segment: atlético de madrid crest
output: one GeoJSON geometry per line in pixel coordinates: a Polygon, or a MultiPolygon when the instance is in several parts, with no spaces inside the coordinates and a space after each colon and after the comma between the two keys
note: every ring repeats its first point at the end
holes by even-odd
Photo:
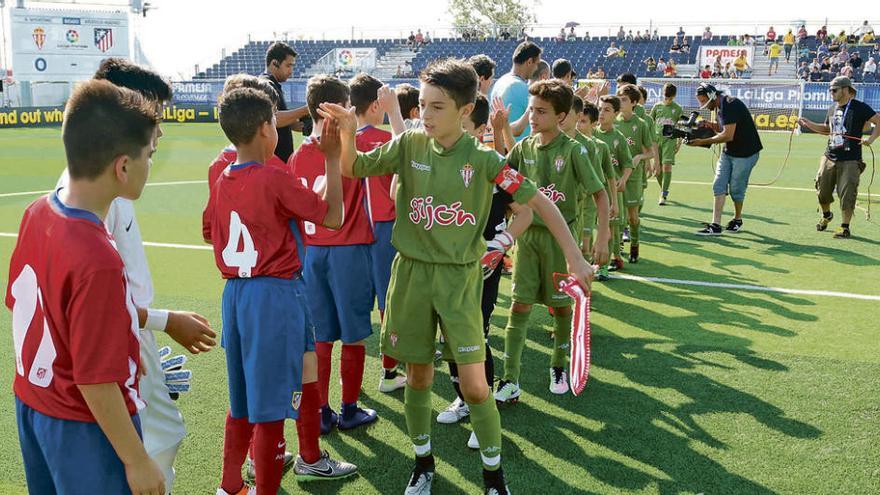
{"type": "Polygon", "coordinates": [[[474,174],[474,168],[469,164],[465,164],[463,168],[459,171],[463,180],[465,187],[468,188],[474,174]]]}
{"type": "Polygon", "coordinates": [[[565,164],[565,160],[562,156],[558,155],[555,159],[555,167],[557,171],[557,173],[560,173],[563,168],[565,164]]]}

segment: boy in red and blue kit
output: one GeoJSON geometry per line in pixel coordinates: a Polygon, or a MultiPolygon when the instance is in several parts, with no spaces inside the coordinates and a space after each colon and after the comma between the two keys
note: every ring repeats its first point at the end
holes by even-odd
{"type": "MultiPolygon", "coordinates": [[[[375,410],[359,408],[358,401],[363,379],[365,356],[364,340],[373,333],[370,318],[374,296],[371,278],[370,246],[374,239],[366,207],[367,195],[364,179],[342,178],[343,212],[341,226],[329,228],[308,221],[304,223],[305,241],[308,247],[304,262],[304,276],[308,293],[308,301],[315,324],[318,379],[321,396],[321,433],[329,433],[335,425],[341,430],[349,430],[377,421],[375,410]],[[333,346],[336,340],[342,340],[340,375],[342,384],[342,402],[338,415],[329,405],[329,387],[333,346]]],[[[335,76],[319,75],[310,79],[307,85],[306,101],[315,124],[315,132],[306,139],[289,161],[290,172],[303,187],[316,191],[326,189],[331,171],[325,164],[328,160],[322,151],[320,130],[323,122],[317,111],[318,105],[325,102],[347,105],[349,100],[349,87],[335,76]]]]}
{"type": "Polygon", "coordinates": [[[160,117],[155,104],[129,89],[116,87],[111,82],[92,80],[79,85],[67,103],[62,131],[70,180],[69,184],[33,202],[24,213],[15,250],[11,258],[6,303],[13,313],[13,336],[16,359],[14,386],[18,429],[29,493],[78,493],[98,489],[106,493],[165,494],[164,474],[143,448],[138,411],[146,407],[138,392],[140,365],[138,330],[147,313],[135,307],[120,256],[102,221],[116,196],[134,200],[140,196],[148,175],[160,117]]]}
{"type": "Polygon", "coordinates": [[[308,190],[284,170],[263,165],[270,159],[277,141],[273,103],[265,93],[251,88],[240,88],[225,94],[220,104],[220,125],[237,151],[237,162],[227,167],[212,188],[208,207],[216,264],[226,282],[222,306],[222,344],[226,352],[230,405],[224,436],[223,475],[218,494],[276,493],[280,486],[284,453],[283,423],[286,418],[296,419],[301,451],[293,468],[299,480],[338,478],[356,473],[356,466],[332,460],[317,448],[319,396],[315,379],[314,333],[301,274],[301,264],[289,220],[298,219],[337,228],[343,223],[337,130],[326,125],[322,150],[327,156],[327,186],[322,197],[308,190]],[[253,435],[257,487],[246,487],[240,473],[253,435]]]}

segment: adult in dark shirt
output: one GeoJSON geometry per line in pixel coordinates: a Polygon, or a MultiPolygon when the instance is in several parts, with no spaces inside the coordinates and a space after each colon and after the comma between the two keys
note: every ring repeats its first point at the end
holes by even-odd
{"type": "Polygon", "coordinates": [[[820,163],[816,181],[817,194],[822,214],[816,226],[818,231],[825,231],[833,216],[830,207],[835,189],[839,198],[842,217],[841,227],[834,233],[834,238],[847,238],[851,236],[850,223],[855,208],[860,176],[866,166],[862,156],[862,146],[870,146],[880,135],[880,113],[875,112],[869,105],[856,99],[856,90],[849,78],[840,76],[832,81],[829,90],[835,103],[829,109],[823,125],[804,118],[799,119],[800,124],[815,132],[829,136],[828,145],[820,163]],[[865,129],[871,124],[875,125],[869,137],[863,137],[865,129]]]}
{"type": "Polygon", "coordinates": [[[292,76],[293,68],[297,54],[292,47],[283,42],[275,42],[268,49],[266,55],[266,70],[260,77],[268,80],[278,94],[278,106],[276,114],[276,123],[278,134],[278,140],[275,152],[277,157],[286,163],[293,151],[293,130],[302,130],[300,119],[308,115],[308,108],[305,106],[288,111],[281,84],[286,81],[292,76]]]}
{"type": "Polygon", "coordinates": [[[760,151],[763,147],[752,117],[748,109],[742,101],[734,97],[725,95],[710,84],[701,82],[695,95],[702,108],[717,112],[718,123],[711,123],[704,121],[704,125],[714,130],[716,134],[710,138],[690,140],[687,144],[694,146],[700,146],[725,143],[719,159],[713,184],[714,202],[712,223],[707,224],[705,228],[697,232],[698,235],[719,235],[723,232],[720,224],[726,197],[730,195],[735,207],[735,216],[726,226],[726,231],[735,233],[740,231],[743,225],[742,216],[745,195],[750,175],[759,158],[760,151]]]}

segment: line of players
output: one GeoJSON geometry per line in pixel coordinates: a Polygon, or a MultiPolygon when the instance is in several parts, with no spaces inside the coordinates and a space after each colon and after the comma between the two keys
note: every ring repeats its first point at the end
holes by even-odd
{"type": "MultiPolygon", "coordinates": [[[[602,267],[617,244],[610,234],[611,200],[626,169],[626,137],[613,129],[617,111],[637,100],[629,86],[602,98],[599,109],[574,97],[570,87],[556,80],[537,83],[530,88],[530,123],[535,136],[514,144],[503,107],[492,111],[496,149],[509,151],[508,160],[480,145],[490,112],[485,96],[477,96],[477,74],[465,63],[447,59],[433,64],[423,75],[418,109],[410,107],[415,88],[401,88],[400,101],[378,81],[363,75],[348,85],[328,76],[314,79],[309,84],[309,107],[320,129],[286,164],[273,158],[275,92],[262,81],[243,76],[231,78],[221,104],[221,126],[236,148],[226,150],[211,171],[211,197],[205,212],[205,238],[214,244],[218,267],[228,280],[223,299],[223,344],[226,349],[231,405],[225,434],[223,479],[218,493],[274,492],[291,457],[284,450],[283,419],[296,418],[300,447],[294,469],[299,480],[345,477],[357,472],[355,465],[331,459],[318,445],[318,434],[331,428],[350,429],[376,421],[376,412],[357,406],[364,364],[363,340],[370,334],[369,318],[378,280],[390,280],[389,306],[382,337],[384,392],[406,386],[405,410],[417,461],[406,493],[429,493],[434,471],[430,445],[430,395],[436,327],[439,322],[459,400],[443,413],[471,414],[475,432],[468,444],[480,449],[487,493],[508,493],[500,466],[500,420],[490,391],[494,377],[485,337],[497,294],[500,259],[517,238],[514,305],[507,331],[505,375],[494,398],[512,401],[518,394],[518,365],[532,303],[543,303],[555,309],[556,342],[551,365],[551,391],[566,392],[565,349],[570,322],[569,302],[559,296],[552,276],[567,270],[587,286],[592,274],[572,236],[596,223],[596,243],[585,251],[602,267]],[[334,340],[342,340],[343,403],[338,418],[328,405],[329,358],[334,340]],[[390,196],[398,181],[397,206],[409,207],[409,214],[377,215],[371,190],[390,196]],[[390,138],[375,128],[387,112],[399,137],[370,154],[359,155],[354,150],[375,148],[390,138]],[[386,278],[376,267],[376,250],[390,261],[392,224],[394,245],[403,250],[386,278]],[[240,470],[250,448],[257,487],[245,485],[240,470]],[[395,374],[396,358],[407,363],[409,379],[395,374]],[[379,177],[375,185],[352,179],[354,175],[379,177]],[[309,247],[303,264],[299,261],[304,237],[309,247]],[[603,133],[612,135],[609,151],[601,144],[603,133]],[[476,318],[476,301],[482,300],[482,323],[476,318]],[[588,136],[597,120],[596,141],[588,136]],[[279,379],[277,369],[294,370],[279,379]]],[[[40,300],[46,328],[40,340],[40,319],[15,319],[19,368],[16,380],[21,440],[29,486],[67,487],[84,470],[59,471],[54,454],[65,451],[66,435],[45,435],[72,420],[101,425],[86,432],[96,445],[94,457],[79,464],[116,467],[115,478],[102,472],[102,483],[117,482],[120,492],[166,493],[171,483],[134,445],[131,433],[139,433],[137,414],[145,405],[137,392],[138,352],[106,369],[119,370],[86,380],[108,380],[100,395],[57,369],[56,356],[64,353],[75,374],[80,357],[65,347],[78,327],[77,313],[54,317],[40,300]],[[134,427],[128,429],[99,402],[120,392],[134,427]],[[59,403],[80,403],[76,416],[46,405],[39,389],[50,389],[59,403]]],[[[103,221],[115,196],[138,197],[159,135],[156,114],[148,109],[164,98],[146,91],[147,101],[96,82],[83,87],[72,97],[64,132],[71,183],[29,206],[11,265],[7,304],[14,311],[58,275],[32,258],[31,245],[55,245],[57,234],[27,229],[32,224],[60,222],[91,239],[89,247],[105,252],[113,240],[88,225],[103,221]],[[112,155],[86,146],[77,136],[108,108],[119,114],[112,155]],[[149,130],[148,142],[137,141],[149,130]]],[[[124,295],[116,326],[170,331],[184,314],[134,308],[124,295]],[[121,315],[128,315],[132,325],[121,325],[121,315]]],[[[171,335],[191,351],[211,348],[213,334],[195,314],[186,332],[171,335]]],[[[111,278],[121,269],[110,250],[93,262],[111,278]]],[[[118,284],[106,280],[77,297],[98,299],[118,284]]],[[[72,273],[89,266],[64,266],[72,273]]],[[[127,288],[127,272],[119,278],[127,288]]]]}

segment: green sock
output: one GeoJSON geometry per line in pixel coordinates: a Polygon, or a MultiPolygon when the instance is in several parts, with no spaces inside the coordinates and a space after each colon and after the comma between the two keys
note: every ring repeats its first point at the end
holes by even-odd
{"type": "Polygon", "coordinates": [[[480,403],[468,403],[471,423],[480,445],[480,451],[484,469],[494,471],[501,467],[501,446],[502,438],[500,416],[494,398],[491,393],[480,403]]]}
{"type": "Polygon", "coordinates": [[[560,367],[565,368],[568,364],[568,358],[570,354],[570,339],[572,319],[572,313],[569,311],[567,316],[560,315],[558,310],[563,308],[558,308],[554,316],[554,349],[551,360],[551,367],[560,367]]]}
{"type": "Polygon", "coordinates": [[[511,312],[505,334],[505,345],[504,349],[505,353],[504,379],[518,384],[520,373],[521,357],[525,344],[530,312],[524,313],[511,312]]]}
{"type": "Polygon", "coordinates": [[[431,455],[431,443],[430,439],[432,410],[431,389],[421,390],[417,390],[412,388],[407,384],[405,388],[405,401],[404,406],[407,429],[412,442],[417,457],[425,457],[431,455]]]}
{"type": "Polygon", "coordinates": [[[634,223],[636,224],[631,223],[629,224],[630,230],[630,242],[632,246],[639,246],[640,222],[634,223]]]}
{"type": "Polygon", "coordinates": [[[668,193],[671,182],[672,172],[671,170],[667,172],[665,170],[663,173],[663,180],[661,186],[661,188],[664,193],[668,193]]]}
{"type": "Polygon", "coordinates": [[[618,256],[621,239],[621,230],[620,226],[619,221],[615,221],[612,226],[612,233],[611,237],[609,241],[609,252],[612,259],[618,256]]]}

